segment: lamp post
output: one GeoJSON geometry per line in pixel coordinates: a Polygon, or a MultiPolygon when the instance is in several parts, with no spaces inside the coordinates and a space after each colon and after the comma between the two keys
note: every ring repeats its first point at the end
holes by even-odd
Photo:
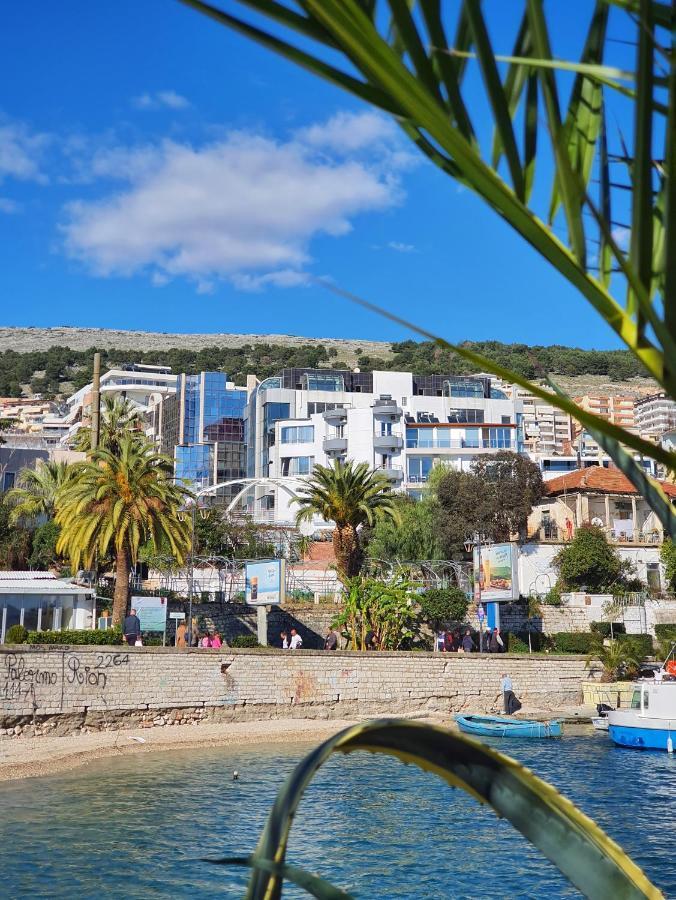
{"type": "Polygon", "coordinates": [[[472,537],[465,540],[464,545],[466,552],[472,552],[475,548],[477,552],[477,564],[478,572],[474,587],[475,599],[478,599],[477,614],[479,621],[479,652],[483,653],[483,617],[478,615],[478,611],[481,606],[481,575],[482,571],[481,550],[481,537],[478,532],[475,532],[472,537]]]}

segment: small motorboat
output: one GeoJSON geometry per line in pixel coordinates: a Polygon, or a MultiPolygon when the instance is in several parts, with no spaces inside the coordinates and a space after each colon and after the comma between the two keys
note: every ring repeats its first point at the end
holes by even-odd
{"type": "Polygon", "coordinates": [[[606,732],[609,731],[609,723],[608,716],[607,715],[601,716],[592,717],[591,721],[594,728],[597,730],[606,732]]]}
{"type": "Polygon", "coordinates": [[[517,738],[544,738],[561,736],[563,729],[561,723],[555,720],[545,722],[496,716],[464,715],[457,714],[455,719],[461,731],[472,735],[517,738]]]}

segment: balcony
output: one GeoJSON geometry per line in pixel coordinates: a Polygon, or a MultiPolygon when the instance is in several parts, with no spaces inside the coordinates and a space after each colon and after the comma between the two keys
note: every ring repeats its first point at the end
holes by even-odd
{"type": "Polygon", "coordinates": [[[373,441],[374,449],[379,451],[382,450],[386,451],[391,450],[400,450],[403,446],[403,439],[400,435],[390,434],[374,434],[373,441]]]}
{"type": "Polygon", "coordinates": [[[348,440],[346,437],[330,437],[323,440],[323,450],[328,455],[340,455],[347,452],[348,440]]]}
{"type": "Polygon", "coordinates": [[[404,477],[404,471],[401,466],[389,465],[379,467],[376,471],[386,476],[391,481],[395,483],[402,482],[404,477]]]}
{"type": "Polygon", "coordinates": [[[376,399],[372,405],[373,413],[375,415],[385,415],[397,418],[401,417],[403,413],[402,408],[395,401],[390,398],[381,398],[376,399]]]}
{"type": "Polygon", "coordinates": [[[476,439],[445,439],[407,438],[406,445],[408,449],[449,449],[453,450],[466,449],[473,449],[516,450],[516,441],[509,441],[501,439],[488,440],[476,439]]]}
{"type": "Polygon", "coordinates": [[[322,416],[326,422],[346,422],[348,413],[347,408],[341,407],[335,407],[337,408],[325,410],[322,414],[322,416]]]}

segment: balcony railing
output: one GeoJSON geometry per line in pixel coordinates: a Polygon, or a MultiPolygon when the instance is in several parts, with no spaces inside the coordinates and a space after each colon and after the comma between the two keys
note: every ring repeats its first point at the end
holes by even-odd
{"type": "Polygon", "coordinates": [[[323,440],[323,449],[325,453],[343,453],[347,451],[348,441],[347,437],[328,437],[323,440]]]}
{"type": "Polygon", "coordinates": [[[389,415],[399,417],[403,414],[403,410],[394,400],[387,398],[379,398],[374,401],[372,405],[373,413],[376,415],[389,415]]]}
{"type": "Polygon", "coordinates": [[[390,434],[375,434],[373,438],[373,444],[375,449],[401,449],[403,446],[403,439],[400,435],[390,434]]]}
{"type": "MultiPolygon", "coordinates": [[[[604,527],[603,530],[609,542],[613,544],[626,545],[660,545],[663,541],[663,534],[658,531],[645,532],[637,531],[632,534],[622,532],[618,533],[612,528],[604,527]]],[[[539,527],[530,535],[531,539],[547,543],[562,543],[572,540],[577,528],[567,529],[551,522],[539,527]]]]}
{"type": "Polygon", "coordinates": [[[401,481],[404,477],[404,471],[402,466],[391,465],[377,467],[376,471],[383,474],[392,481],[401,481]]]}
{"type": "Polygon", "coordinates": [[[512,450],[516,449],[516,442],[503,439],[492,439],[487,440],[479,439],[447,439],[407,438],[406,445],[408,449],[499,449],[512,450]]]}

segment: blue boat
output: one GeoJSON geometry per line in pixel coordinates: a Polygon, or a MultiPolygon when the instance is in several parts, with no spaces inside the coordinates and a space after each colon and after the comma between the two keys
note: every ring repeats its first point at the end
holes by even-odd
{"type": "Polygon", "coordinates": [[[512,719],[505,717],[494,716],[464,715],[457,714],[455,719],[461,731],[472,735],[515,738],[538,738],[561,737],[563,729],[561,723],[555,720],[546,722],[531,720],[512,719]]]}
{"type": "Polygon", "coordinates": [[[637,682],[630,708],[614,710],[608,714],[609,734],[615,744],[633,749],[660,750],[672,753],[676,744],[676,681],[659,682],[651,681],[637,682]]]}

